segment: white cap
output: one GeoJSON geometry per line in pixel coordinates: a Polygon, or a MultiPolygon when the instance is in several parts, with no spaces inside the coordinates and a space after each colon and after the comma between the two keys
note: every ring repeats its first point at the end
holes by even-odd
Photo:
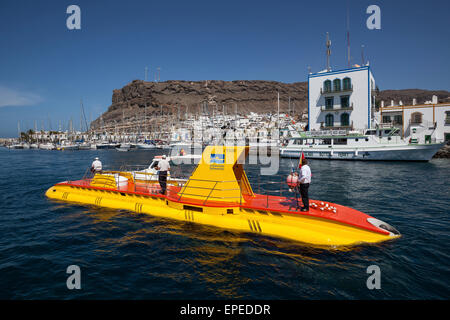
{"type": "Polygon", "coordinates": [[[99,160],[99,158],[97,157],[95,157],[95,160],[99,160]]]}
{"type": "Polygon", "coordinates": [[[162,155],[162,158],[165,159],[166,159],[166,155],[162,155]]]}

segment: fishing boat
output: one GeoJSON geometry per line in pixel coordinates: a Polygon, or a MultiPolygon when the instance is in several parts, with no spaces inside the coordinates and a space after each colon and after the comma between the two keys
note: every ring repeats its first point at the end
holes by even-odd
{"type": "Polygon", "coordinates": [[[398,128],[390,127],[386,128],[368,129],[362,132],[358,131],[334,130],[312,131],[299,133],[294,137],[290,138],[286,146],[280,149],[280,156],[287,158],[298,158],[303,152],[306,157],[312,159],[327,159],[334,160],[338,159],[349,160],[374,160],[397,161],[429,161],[444,144],[443,142],[432,142],[420,144],[414,136],[410,139],[406,140],[400,136],[398,128]]]}
{"type": "Polygon", "coordinates": [[[288,239],[322,247],[329,247],[349,246],[364,243],[376,243],[399,238],[400,234],[396,229],[384,222],[354,209],[322,200],[310,200],[310,210],[305,212],[300,210],[301,201],[292,196],[288,197],[258,194],[254,192],[243,168],[243,164],[249,151],[249,147],[221,146],[207,146],[203,152],[201,160],[187,181],[182,183],[168,181],[167,194],[161,194],[158,181],[139,181],[129,172],[105,172],[78,180],[61,182],[49,188],[45,194],[48,198],[67,202],[126,210],[168,218],[268,236],[288,239]]]}

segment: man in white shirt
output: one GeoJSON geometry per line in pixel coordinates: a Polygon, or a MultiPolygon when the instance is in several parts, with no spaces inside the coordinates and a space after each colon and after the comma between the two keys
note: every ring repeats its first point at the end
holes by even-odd
{"type": "Polygon", "coordinates": [[[303,206],[300,211],[309,211],[309,196],[308,191],[311,180],[311,170],[309,166],[308,165],[308,161],[309,160],[305,159],[302,162],[302,167],[301,167],[299,184],[301,197],[302,199],[303,206]]]}
{"type": "Polygon", "coordinates": [[[102,171],[102,164],[98,157],[96,157],[91,166],[91,172],[95,174],[96,173],[101,173],[102,171]]]}
{"type": "Polygon", "coordinates": [[[168,160],[167,160],[165,155],[163,155],[156,168],[156,169],[160,171],[158,172],[159,178],[159,182],[161,189],[161,194],[165,194],[167,186],[167,175],[169,170],[170,172],[170,165],[168,160]]]}

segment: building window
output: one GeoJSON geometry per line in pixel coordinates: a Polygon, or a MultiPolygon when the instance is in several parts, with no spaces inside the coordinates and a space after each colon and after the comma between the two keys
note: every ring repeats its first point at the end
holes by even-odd
{"type": "Polygon", "coordinates": [[[340,122],[341,120],[341,126],[349,126],[349,114],[347,113],[343,113],[341,116],[340,122]]]}
{"type": "Polygon", "coordinates": [[[331,114],[327,114],[325,118],[325,126],[328,127],[333,127],[334,125],[334,116],[331,114]]]}
{"type": "Polygon", "coordinates": [[[329,97],[325,99],[325,108],[328,110],[332,110],[333,108],[334,103],[334,99],[333,97],[329,97]]]}
{"type": "Polygon", "coordinates": [[[340,97],[341,103],[341,108],[349,108],[350,105],[349,100],[349,96],[342,96],[340,97]]]}
{"type": "Polygon", "coordinates": [[[382,122],[385,123],[390,123],[391,121],[391,117],[389,116],[383,116],[382,122]]]}
{"type": "Polygon", "coordinates": [[[422,123],[422,113],[418,112],[414,112],[413,114],[412,112],[411,119],[411,123],[415,124],[419,124],[422,123]]]}
{"type": "Polygon", "coordinates": [[[450,111],[446,111],[445,125],[446,124],[450,124],[450,111]]]}
{"type": "Polygon", "coordinates": [[[351,79],[347,77],[343,79],[343,90],[351,90],[351,79]]]}
{"type": "Polygon", "coordinates": [[[341,91],[341,80],[339,79],[335,79],[333,82],[333,88],[335,92],[337,92],[341,91]]]}
{"type": "Polygon", "coordinates": [[[324,89],[323,87],[324,92],[331,92],[331,80],[325,80],[324,83],[324,89]]]}
{"type": "Polygon", "coordinates": [[[394,118],[394,124],[403,124],[403,122],[402,115],[395,115],[394,118]]]}

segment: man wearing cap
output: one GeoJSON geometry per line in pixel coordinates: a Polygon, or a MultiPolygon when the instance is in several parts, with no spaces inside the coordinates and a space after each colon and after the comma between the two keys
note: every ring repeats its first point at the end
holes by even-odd
{"type": "Polygon", "coordinates": [[[96,173],[101,173],[102,171],[102,164],[98,157],[96,157],[91,166],[91,172],[95,174],[96,173]]]}
{"type": "Polygon", "coordinates": [[[163,155],[156,168],[158,171],[159,178],[159,182],[161,189],[161,194],[165,194],[167,185],[167,179],[168,171],[170,171],[170,165],[168,160],[167,160],[165,155],[163,155]]]}

